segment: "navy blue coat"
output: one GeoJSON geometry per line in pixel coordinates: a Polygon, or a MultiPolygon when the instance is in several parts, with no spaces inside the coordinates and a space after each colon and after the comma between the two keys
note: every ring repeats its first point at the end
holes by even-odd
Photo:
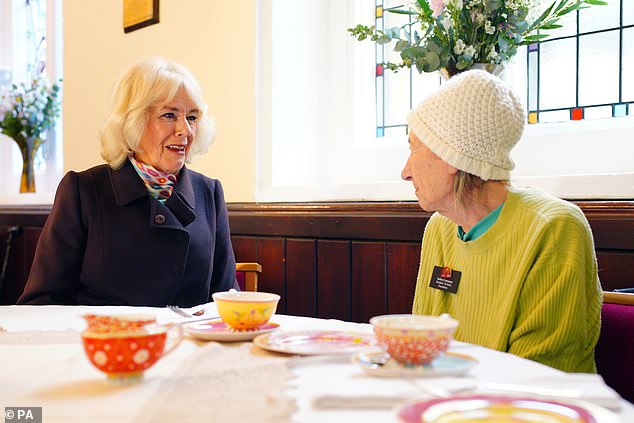
{"type": "Polygon", "coordinates": [[[146,187],[128,160],[121,169],[113,170],[107,165],[97,166],[79,173],[69,171],[60,182],[51,212],[40,236],[30,274],[19,304],[58,304],[163,306],[170,304],[188,307],[210,301],[213,292],[237,288],[235,273],[235,259],[231,243],[227,210],[220,182],[183,167],[173,193],[164,204],[149,196],[146,187]]]}

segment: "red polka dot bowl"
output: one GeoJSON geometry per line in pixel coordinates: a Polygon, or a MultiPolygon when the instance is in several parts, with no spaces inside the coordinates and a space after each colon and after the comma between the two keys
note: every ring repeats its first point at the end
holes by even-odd
{"type": "Polygon", "coordinates": [[[90,362],[98,369],[106,374],[110,382],[121,384],[134,383],[142,380],[144,371],[150,368],[160,359],[175,349],[181,343],[183,336],[181,325],[159,325],[153,316],[141,315],[124,315],[120,316],[102,315],[84,315],[88,326],[82,333],[82,339],[84,350],[90,362]]]}
{"type": "Polygon", "coordinates": [[[445,315],[441,316],[432,316],[408,314],[395,314],[389,315],[376,316],[370,319],[379,345],[396,361],[405,366],[414,366],[427,364],[447,350],[450,342],[453,338],[454,333],[459,324],[457,320],[445,315]]]}

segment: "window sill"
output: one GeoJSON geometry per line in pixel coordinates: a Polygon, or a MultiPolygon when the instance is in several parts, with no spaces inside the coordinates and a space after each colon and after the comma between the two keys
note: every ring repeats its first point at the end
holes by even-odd
{"type": "Polygon", "coordinates": [[[54,193],[23,193],[21,194],[0,195],[0,208],[14,208],[17,206],[52,206],[54,198],[54,193]]]}

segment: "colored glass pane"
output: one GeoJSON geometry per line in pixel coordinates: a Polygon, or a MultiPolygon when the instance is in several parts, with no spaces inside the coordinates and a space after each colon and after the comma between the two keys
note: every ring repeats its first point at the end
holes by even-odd
{"type": "Polygon", "coordinates": [[[625,104],[618,104],[613,106],[613,116],[616,117],[622,117],[627,115],[627,105],[625,104]]]}
{"type": "Polygon", "coordinates": [[[530,112],[528,115],[528,123],[531,124],[536,124],[538,121],[538,113],[536,112],[530,112]]]}
{"type": "Polygon", "coordinates": [[[375,10],[376,18],[382,18],[383,16],[383,7],[381,6],[377,6],[375,10]]]}
{"type": "Polygon", "coordinates": [[[384,74],[384,69],[383,65],[379,64],[377,64],[376,67],[376,75],[377,77],[385,75],[384,74]]]}
{"type": "Polygon", "coordinates": [[[584,108],[575,108],[570,111],[571,120],[582,120],[584,116],[583,109],[584,108]]]}

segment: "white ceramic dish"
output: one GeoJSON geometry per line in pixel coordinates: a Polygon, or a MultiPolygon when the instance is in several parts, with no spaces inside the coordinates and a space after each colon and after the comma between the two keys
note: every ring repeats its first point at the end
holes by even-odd
{"type": "Polygon", "coordinates": [[[325,330],[307,330],[303,331],[281,331],[257,336],[254,340],[254,344],[261,348],[272,351],[292,354],[307,355],[332,354],[351,354],[370,347],[376,346],[376,340],[374,335],[365,333],[343,331],[325,330]]]}
{"type": "Polygon", "coordinates": [[[276,330],[280,324],[269,322],[253,330],[235,331],[225,324],[221,319],[197,323],[193,323],[185,326],[186,332],[195,338],[202,340],[229,342],[248,341],[259,335],[276,330]]]}

